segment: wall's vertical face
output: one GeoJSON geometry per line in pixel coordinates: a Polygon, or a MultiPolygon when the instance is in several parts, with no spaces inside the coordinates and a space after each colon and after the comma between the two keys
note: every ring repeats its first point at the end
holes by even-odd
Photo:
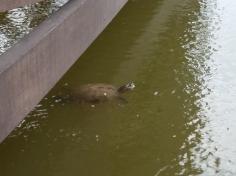
{"type": "Polygon", "coordinates": [[[30,4],[32,4],[43,0],[0,0],[0,12],[3,11],[9,10],[15,8],[25,5],[30,4]]]}
{"type": "Polygon", "coordinates": [[[55,14],[44,22],[30,34],[13,47],[6,53],[0,56],[0,141],[2,141],[15,127],[33,108],[41,99],[55,84],[92,42],[107,25],[127,1],[128,0],[72,0],[55,14]]]}

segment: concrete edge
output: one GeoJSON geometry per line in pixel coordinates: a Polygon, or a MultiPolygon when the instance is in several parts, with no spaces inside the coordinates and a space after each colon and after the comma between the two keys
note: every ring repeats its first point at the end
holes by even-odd
{"type": "Polygon", "coordinates": [[[41,24],[33,31],[5,53],[0,56],[0,125],[0,142],[7,136],[47,93],[88,47],[110,22],[125,4],[128,0],[71,0],[57,12],[41,24]]]}

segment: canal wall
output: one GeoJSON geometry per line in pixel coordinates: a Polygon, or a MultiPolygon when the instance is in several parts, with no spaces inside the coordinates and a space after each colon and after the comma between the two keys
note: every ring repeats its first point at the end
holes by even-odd
{"type": "Polygon", "coordinates": [[[38,26],[28,35],[2,55],[0,57],[0,142],[6,137],[49,91],[78,58],[88,47],[109,23],[118,12],[125,4],[128,0],[71,0],[57,12],[38,26]]]}
{"type": "Polygon", "coordinates": [[[29,4],[35,3],[43,0],[0,0],[0,12],[6,11],[11,9],[23,6],[29,4]]]}

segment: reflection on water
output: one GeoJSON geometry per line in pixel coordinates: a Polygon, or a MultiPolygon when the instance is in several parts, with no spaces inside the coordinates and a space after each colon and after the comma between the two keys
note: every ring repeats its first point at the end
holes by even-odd
{"type": "Polygon", "coordinates": [[[21,8],[14,9],[7,12],[3,13],[0,12],[0,55],[8,49],[15,43],[25,35],[27,34],[35,27],[47,17],[51,14],[57,10],[69,0],[47,0],[35,4],[33,5],[28,5],[21,8]]]}
{"type": "MultiPolygon", "coordinates": [[[[235,136],[233,132],[235,128],[236,122],[234,117],[236,112],[235,109],[235,81],[232,80],[236,76],[235,67],[235,60],[233,59],[236,53],[232,48],[234,40],[232,39],[236,37],[236,27],[232,23],[235,17],[234,9],[236,5],[235,1],[227,1],[227,3],[220,0],[214,1],[212,0],[208,1],[200,1],[200,11],[190,15],[195,20],[189,21],[189,25],[182,39],[189,71],[194,75],[194,84],[187,85],[187,91],[190,93],[195,95],[196,99],[195,104],[199,109],[197,114],[197,118],[203,120],[204,124],[198,132],[201,136],[201,142],[191,149],[193,158],[196,166],[201,168],[205,175],[235,175],[236,171],[235,167],[236,165],[236,151],[234,147],[236,143],[235,136]]],[[[192,143],[193,136],[191,134],[188,143],[192,143]]]]}
{"type": "Polygon", "coordinates": [[[0,173],[7,176],[14,175],[68,175],[94,175],[141,176],[145,175],[158,176],[183,175],[217,175],[232,176],[236,175],[236,152],[235,148],[236,140],[235,100],[236,84],[234,80],[236,63],[234,59],[236,52],[234,48],[236,37],[236,27],[233,22],[236,16],[234,11],[236,4],[235,0],[196,0],[192,1],[186,0],[146,0],[136,0],[130,2],[118,17],[88,50],[62,80],[36,108],[0,146],[0,173]],[[66,89],[90,82],[107,82],[118,86],[128,81],[134,81],[137,86],[133,92],[127,95],[128,104],[120,106],[113,102],[92,106],[88,104],[79,104],[61,99],[57,95],[66,95],[66,89]]]}

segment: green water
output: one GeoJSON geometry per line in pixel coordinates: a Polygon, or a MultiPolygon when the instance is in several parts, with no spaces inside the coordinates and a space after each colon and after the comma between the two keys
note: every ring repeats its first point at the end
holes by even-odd
{"type": "Polygon", "coordinates": [[[236,18],[236,1],[209,0],[133,0],[128,3],[115,19],[43,101],[38,106],[0,146],[0,176],[26,176],[30,175],[39,176],[139,176],[188,176],[193,175],[216,176],[236,176],[236,117],[236,79],[236,62],[235,58],[236,26],[234,22],[236,18]],[[132,80],[136,85],[135,90],[125,96],[129,103],[120,105],[116,102],[105,103],[92,106],[88,104],[80,104],[59,99],[55,96],[62,92],[65,86],[72,88],[85,83],[104,82],[118,86],[132,80]]]}

